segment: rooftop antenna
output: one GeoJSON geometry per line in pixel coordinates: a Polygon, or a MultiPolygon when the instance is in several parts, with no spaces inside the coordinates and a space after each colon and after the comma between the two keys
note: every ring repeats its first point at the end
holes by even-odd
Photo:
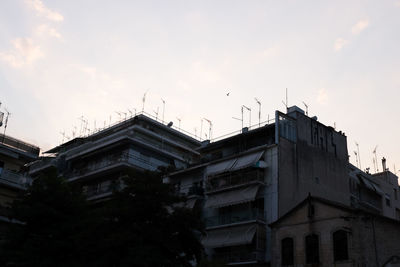
{"type": "Polygon", "coordinates": [[[161,99],[163,103],[162,119],[162,123],[164,123],[165,108],[165,100],[161,98],[161,99]]]}
{"type": "MultiPolygon", "coordinates": [[[[240,119],[241,118],[232,117],[233,119],[241,121],[242,127],[241,129],[243,129],[243,112],[242,114],[242,118],[240,119]]],[[[243,109],[243,108],[242,107],[242,109],[243,109]]]]}
{"type": "Polygon", "coordinates": [[[109,128],[111,125],[112,115],[110,115],[109,118],[109,128]]]}
{"type": "Polygon", "coordinates": [[[241,106],[245,108],[249,111],[249,129],[251,126],[251,108],[248,107],[244,105],[241,106]]]}
{"type": "Polygon", "coordinates": [[[304,105],[306,109],[306,116],[308,116],[308,106],[303,100],[302,102],[304,105]]]}
{"type": "Polygon", "coordinates": [[[148,89],[144,94],[142,100],[143,103],[142,108],[142,112],[144,112],[145,101],[146,99],[146,94],[148,93],[148,89]]]}
{"type": "Polygon", "coordinates": [[[203,119],[201,119],[201,122],[200,133],[199,137],[200,135],[200,142],[202,138],[203,121],[203,119]]]}
{"type": "Polygon", "coordinates": [[[378,164],[377,159],[377,149],[378,145],[376,145],[373,151],[374,157],[374,163],[375,173],[379,172],[378,164]]]}
{"type": "Polygon", "coordinates": [[[96,132],[96,127],[97,129],[96,124],[96,120],[94,120],[94,128],[93,132],[96,132]]]}
{"type": "Polygon", "coordinates": [[[133,114],[131,110],[129,109],[127,109],[129,114],[130,114],[130,118],[134,117],[133,116],[133,114]]]}
{"type": "Polygon", "coordinates": [[[159,108],[160,107],[157,107],[157,111],[153,111],[156,115],[156,122],[158,120],[159,108]]]}
{"type": "Polygon", "coordinates": [[[122,112],[120,113],[124,114],[124,120],[128,119],[127,118],[127,112],[122,112]]]}
{"type": "Polygon", "coordinates": [[[65,130],[62,132],[59,133],[62,135],[62,138],[63,136],[61,144],[65,143],[64,142],[65,136],[66,138],[65,130]]]}
{"type": "Polygon", "coordinates": [[[357,147],[358,157],[360,167],[358,168],[362,169],[361,164],[360,154],[359,149],[359,145],[356,141],[355,143],[357,147]]]}
{"type": "Polygon", "coordinates": [[[179,123],[178,124],[178,130],[180,130],[181,122],[181,118],[176,117],[176,119],[177,119],[179,123]]]}
{"type": "Polygon", "coordinates": [[[336,122],[334,122],[334,128],[336,131],[336,122]]]}
{"type": "Polygon", "coordinates": [[[119,121],[121,121],[122,113],[117,111],[114,112],[117,113],[119,116],[119,121]]]}
{"type": "Polygon", "coordinates": [[[286,87],[286,102],[282,101],[282,103],[285,105],[286,109],[286,113],[288,110],[288,91],[286,87]]]}
{"type": "Polygon", "coordinates": [[[195,127],[194,126],[195,138],[197,138],[197,128],[195,127]]]}
{"type": "Polygon", "coordinates": [[[209,132],[208,136],[211,142],[212,127],[212,121],[206,118],[203,119],[206,120],[209,124],[209,132]]]}
{"type": "Polygon", "coordinates": [[[261,103],[256,97],[255,100],[259,106],[259,112],[258,110],[259,120],[259,126],[260,128],[261,120],[261,103]]]}
{"type": "Polygon", "coordinates": [[[356,157],[356,165],[358,169],[359,167],[358,160],[358,156],[357,151],[354,151],[354,153],[356,157]]]}

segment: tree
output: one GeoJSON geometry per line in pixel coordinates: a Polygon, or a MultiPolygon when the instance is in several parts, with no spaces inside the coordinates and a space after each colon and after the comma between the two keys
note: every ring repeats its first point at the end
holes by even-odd
{"type": "Polygon", "coordinates": [[[50,266],[79,266],[78,251],[76,250],[77,234],[84,230],[84,219],[88,209],[88,206],[84,197],[79,189],[73,187],[62,178],[57,176],[55,170],[51,170],[34,181],[33,185],[26,191],[23,194],[19,200],[15,200],[12,206],[11,213],[11,218],[20,222],[19,224],[10,224],[8,233],[5,240],[0,253],[2,266],[39,266],[43,267],[50,266]]]}
{"type": "Polygon", "coordinates": [[[87,249],[86,260],[87,266],[136,266],[141,267],[152,266],[177,267],[192,266],[191,263],[200,261],[203,249],[198,237],[204,228],[199,218],[199,214],[184,208],[178,208],[176,204],[183,200],[175,195],[172,186],[163,183],[159,174],[151,173],[135,173],[129,174],[124,180],[122,190],[115,192],[113,198],[105,204],[98,212],[102,218],[98,220],[96,226],[91,229],[83,239],[87,241],[84,245],[87,249]]]}

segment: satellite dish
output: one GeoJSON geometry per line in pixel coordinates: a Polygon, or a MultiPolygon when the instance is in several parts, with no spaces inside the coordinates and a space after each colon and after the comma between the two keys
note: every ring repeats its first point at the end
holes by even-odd
{"type": "Polygon", "coordinates": [[[167,127],[171,127],[173,124],[172,120],[171,123],[170,121],[167,125],[167,127]]]}

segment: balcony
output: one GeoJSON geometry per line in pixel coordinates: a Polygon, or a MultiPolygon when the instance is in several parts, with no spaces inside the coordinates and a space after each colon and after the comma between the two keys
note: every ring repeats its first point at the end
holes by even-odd
{"type": "Polygon", "coordinates": [[[258,221],[265,222],[266,220],[266,213],[262,211],[260,211],[256,209],[249,209],[240,212],[236,212],[227,214],[223,214],[215,216],[206,217],[205,219],[205,223],[207,228],[221,226],[225,226],[227,225],[239,223],[253,221],[258,221]]]}
{"type": "Polygon", "coordinates": [[[86,166],[82,168],[73,170],[72,172],[65,174],[65,177],[69,179],[70,181],[75,180],[89,176],[97,175],[98,174],[123,165],[152,171],[155,171],[161,165],[152,161],[151,158],[140,157],[132,154],[127,153],[118,154],[110,155],[98,161],[92,162],[86,166]]]}
{"type": "Polygon", "coordinates": [[[208,180],[206,187],[206,192],[211,193],[229,188],[258,182],[264,184],[264,171],[257,169],[253,170],[244,172],[236,172],[220,175],[208,180]]]}
{"type": "Polygon", "coordinates": [[[228,264],[229,265],[237,265],[241,264],[254,263],[265,262],[265,252],[261,251],[255,251],[251,252],[245,251],[237,251],[235,252],[229,252],[217,253],[214,255],[214,259],[219,260],[228,264]]]}
{"type": "Polygon", "coordinates": [[[41,171],[51,167],[57,167],[57,161],[55,157],[48,157],[46,158],[40,158],[39,161],[34,162],[29,168],[29,174],[33,174],[39,171],[41,171]]]}
{"type": "Polygon", "coordinates": [[[32,181],[30,177],[23,176],[23,175],[18,173],[3,169],[0,173],[0,182],[3,184],[16,188],[21,189],[25,189],[30,185],[32,181]]]}
{"type": "Polygon", "coordinates": [[[39,148],[35,146],[22,141],[6,135],[0,134],[0,142],[4,145],[15,148],[21,151],[23,151],[30,154],[34,157],[38,157],[36,156],[39,155],[40,150],[39,148]]]}

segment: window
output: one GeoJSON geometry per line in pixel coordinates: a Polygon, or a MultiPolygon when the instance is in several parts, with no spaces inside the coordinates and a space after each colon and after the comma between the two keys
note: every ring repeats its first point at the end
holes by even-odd
{"type": "Polygon", "coordinates": [[[333,242],[334,258],[334,262],[339,261],[348,260],[348,249],[347,232],[343,230],[339,230],[333,233],[333,242]]]}
{"type": "Polygon", "coordinates": [[[294,265],[294,243],[292,238],[284,238],[281,242],[281,250],[282,248],[281,254],[281,258],[282,266],[290,265],[294,265]]]}
{"type": "Polygon", "coordinates": [[[319,235],[313,234],[306,236],[305,240],[306,246],[306,263],[308,264],[319,263],[319,241],[318,236],[319,235]]]}

